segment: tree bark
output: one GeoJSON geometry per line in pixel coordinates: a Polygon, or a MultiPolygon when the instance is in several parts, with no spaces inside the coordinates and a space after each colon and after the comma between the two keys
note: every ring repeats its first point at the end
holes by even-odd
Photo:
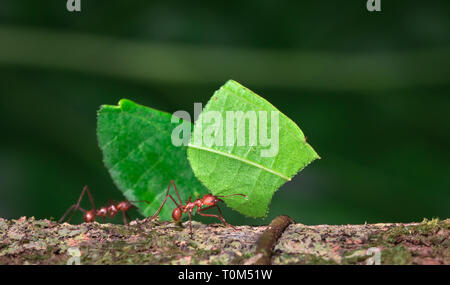
{"type": "Polygon", "coordinates": [[[65,223],[59,224],[53,221],[22,217],[17,220],[7,220],[0,218],[0,264],[66,264],[79,256],[80,264],[446,264],[450,264],[449,238],[450,234],[450,219],[440,221],[436,219],[407,224],[321,225],[310,226],[295,224],[286,216],[280,216],[269,226],[238,226],[237,230],[217,224],[206,225],[193,221],[194,236],[190,238],[188,226],[180,227],[173,223],[153,221],[147,219],[132,221],[129,226],[97,223],[74,225],[65,223]]]}

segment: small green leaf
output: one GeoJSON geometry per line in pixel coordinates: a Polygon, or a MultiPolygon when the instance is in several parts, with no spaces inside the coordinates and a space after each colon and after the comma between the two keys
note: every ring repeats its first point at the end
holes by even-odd
{"type": "Polygon", "coordinates": [[[277,189],[310,163],[319,157],[312,147],[307,143],[301,130],[296,124],[267,101],[235,81],[230,80],[216,92],[206,105],[195,124],[188,151],[188,157],[195,174],[204,185],[215,195],[228,195],[238,193],[248,195],[247,199],[237,196],[225,198],[227,205],[245,215],[253,217],[262,217],[266,215],[272,196],[277,189]],[[278,147],[277,152],[272,152],[272,156],[267,155],[268,149],[276,143],[262,145],[260,136],[263,131],[259,124],[263,121],[258,116],[257,137],[259,143],[250,145],[251,127],[246,127],[250,120],[243,116],[236,118],[230,128],[226,117],[230,112],[236,114],[237,110],[247,114],[254,113],[256,117],[261,113],[266,114],[267,137],[271,138],[271,125],[278,125],[278,147]],[[245,145],[237,146],[238,128],[242,131],[242,125],[245,130],[245,145]],[[222,115],[222,122],[217,124],[218,119],[207,118],[208,113],[214,115],[213,113],[222,115]],[[231,131],[234,135],[234,139],[230,139],[231,145],[226,142],[231,131]],[[271,116],[272,112],[278,114],[278,124],[271,116]],[[205,141],[208,136],[217,141],[205,141]]]}
{"type": "MultiPolygon", "coordinates": [[[[97,133],[100,147],[103,152],[104,160],[106,166],[115,183],[129,201],[147,200],[152,204],[140,203],[134,203],[139,209],[140,213],[147,217],[153,215],[164,199],[170,180],[174,180],[180,193],[183,203],[190,196],[196,198],[208,192],[206,188],[198,181],[194,175],[187,159],[186,146],[173,146],[171,138],[173,129],[182,124],[188,124],[190,129],[192,124],[184,121],[175,125],[171,123],[172,115],[167,113],[139,105],[129,100],[122,99],[117,106],[103,105],[98,113],[97,133]]],[[[172,211],[175,206],[169,199],[159,215],[161,220],[170,220],[172,211]]],[[[175,193],[172,188],[171,192],[176,199],[175,193]]]]}

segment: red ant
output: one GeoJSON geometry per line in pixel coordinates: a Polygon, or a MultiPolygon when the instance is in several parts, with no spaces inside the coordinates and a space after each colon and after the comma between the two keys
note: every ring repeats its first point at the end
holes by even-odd
{"type": "MultiPolygon", "coordinates": [[[[129,201],[122,201],[115,204],[110,202],[109,201],[108,206],[102,207],[97,211],[90,191],[88,187],[89,186],[85,186],[82,191],[77,203],[69,207],[64,214],[58,221],[60,224],[68,214],[73,210],[73,214],[69,217],[68,222],[72,218],[76,210],[80,210],[84,213],[83,218],[86,223],[94,222],[96,217],[103,217],[103,222],[106,217],[113,218],[120,210],[123,214],[123,221],[126,226],[128,224],[127,220],[128,216],[127,211],[134,207],[129,201]],[[91,210],[86,210],[80,207],[81,200],[86,192],[87,192],[92,208],[91,210]]],[[[135,201],[136,202],[145,202],[149,205],[149,202],[145,200],[135,201]]]]}
{"type": "Polygon", "coordinates": [[[192,229],[191,216],[196,206],[197,208],[196,213],[202,216],[215,217],[217,218],[227,226],[229,226],[236,230],[236,228],[225,221],[222,212],[217,203],[220,202],[225,202],[221,198],[239,195],[244,197],[248,197],[243,194],[234,194],[223,196],[215,196],[211,194],[206,194],[201,198],[196,199],[195,201],[191,202],[191,197],[189,197],[187,203],[183,204],[182,200],[176,187],[175,183],[172,179],[169,184],[165,198],[161,205],[155,214],[150,218],[152,219],[156,217],[160,212],[169,197],[175,203],[177,207],[173,210],[172,214],[172,218],[177,222],[181,220],[183,213],[188,213],[189,217],[189,222],[191,239],[193,234],[192,229]],[[172,195],[169,194],[170,186],[173,185],[180,203],[176,202],[172,195]],[[201,213],[204,211],[215,207],[218,209],[219,215],[201,213]],[[203,206],[207,206],[206,208],[202,208],[203,206]]]}

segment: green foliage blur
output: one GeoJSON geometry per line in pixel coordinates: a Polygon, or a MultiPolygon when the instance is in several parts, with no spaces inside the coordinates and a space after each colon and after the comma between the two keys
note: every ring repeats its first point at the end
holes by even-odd
{"type": "MultiPolygon", "coordinates": [[[[249,219],[227,208],[224,213],[231,224],[263,224],[283,213],[304,224],[331,224],[420,221],[425,217],[449,218],[450,214],[450,34],[450,1],[382,1],[382,12],[368,13],[365,1],[165,1],[99,1],[82,0],[82,11],[71,13],[66,10],[66,1],[2,0],[0,6],[0,217],[15,218],[26,216],[58,219],[66,209],[77,200],[83,186],[89,184],[98,205],[124,198],[113,183],[103,163],[96,136],[96,112],[101,104],[115,104],[123,97],[142,104],[170,112],[182,109],[193,112],[193,102],[206,102],[216,89],[229,79],[235,79],[267,99],[299,125],[322,158],[309,166],[274,195],[267,219],[249,219]]],[[[72,222],[81,222],[80,214],[72,222]]]]}

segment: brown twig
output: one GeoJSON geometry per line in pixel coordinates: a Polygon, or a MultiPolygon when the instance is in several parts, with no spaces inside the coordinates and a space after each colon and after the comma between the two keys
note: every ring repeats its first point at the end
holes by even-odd
{"type": "Polygon", "coordinates": [[[254,258],[248,260],[245,264],[258,265],[270,265],[271,261],[272,251],[277,241],[280,237],[284,230],[291,224],[296,223],[290,217],[285,215],[282,215],[277,217],[272,221],[268,227],[263,233],[257,242],[257,245],[254,258]]]}

